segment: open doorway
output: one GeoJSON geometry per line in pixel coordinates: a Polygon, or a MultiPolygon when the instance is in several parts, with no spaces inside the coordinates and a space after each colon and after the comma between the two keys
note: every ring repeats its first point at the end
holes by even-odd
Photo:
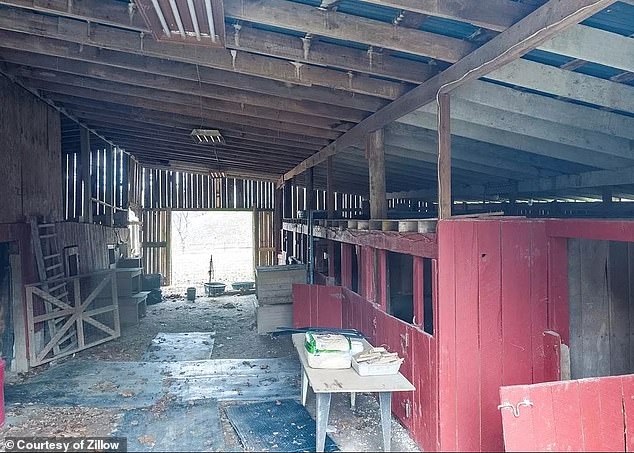
{"type": "Polygon", "coordinates": [[[200,292],[204,291],[204,283],[212,281],[225,283],[229,289],[233,282],[254,281],[253,254],[253,211],[172,211],[171,227],[172,287],[196,287],[200,292]]]}

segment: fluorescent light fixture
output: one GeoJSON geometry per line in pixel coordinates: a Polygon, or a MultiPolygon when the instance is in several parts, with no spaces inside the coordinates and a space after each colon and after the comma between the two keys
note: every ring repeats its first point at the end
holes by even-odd
{"type": "Polygon", "coordinates": [[[219,130],[215,129],[193,129],[190,134],[193,140],[197,143],[222,144],[226,143],[221,134],[219,130]]]}
{"type": "Polygon", "coordinates": [[[190,15],[194,29],[196,37],[196,38],[199,42],[201,40],[201,36],[196,13],[194,5],[193,0],[187,0],[188,8],[190,12],[190,15]]]}
{"type": "Polygon", "coordinates": [[[162,27],[167,37],[171,37],[171,33],[167,24],[164,16],[160,6],[158,2],[158,0],[152,0],[152,3],[157,14],[162,27]]]}
{"type": "Polygon", "coordinates": [[[214,18],[212,9],[211,0],[205,0],[205,3],[210,33],[211,38],[213,42],[216,42],[216,35],[214,22],[214,18]]]}

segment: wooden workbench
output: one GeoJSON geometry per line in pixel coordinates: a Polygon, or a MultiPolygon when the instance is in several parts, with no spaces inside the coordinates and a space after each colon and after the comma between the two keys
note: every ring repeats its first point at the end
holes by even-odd
{"type": "MultiPolygon", "coordinates": [[[[412,391],[416,388],[400,373],[392,375],[374,376],[360,376],[353,368],[341,369],[318,369],[309,367],[304,345],[305,335],[301,333],[292,335],[293,343],[298,352],[302,368],[302,403],[306,405],[306,396],[309,384],[316,396],[316,452],[323,452],[325,444],[326,432],[332,393],[351,393],[351,404],[354,408],[356,393],[378,393],[380,405],[382,430],[384,445],[384,451],[390,451],[391,445],[391,398],[392,392],[405,391],[412,391]]],[[[372,346],[364,340],[365,350],[372,346]]]]}

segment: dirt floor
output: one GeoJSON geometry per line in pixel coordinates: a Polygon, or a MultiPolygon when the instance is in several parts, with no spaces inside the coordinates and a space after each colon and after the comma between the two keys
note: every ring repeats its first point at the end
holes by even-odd
{"type": "MultiPolygon", "coordinates": [[[[173,294],[164,290],[165,302],[148,307],[147,315],[138,326],[124,329],[120,338],[77,354],[63,361],[81,359],[96,359],[106,361],[139,361],[158,332],[215,332],[215,343],[211,359],[247,359],[289,357],[296,354],[289,338],[274,338],[257,334],[255,322],[255,307],[256,299],[254,295],[237,295],[214,298],[198,297],[194,303],[186,301],[183,294],[173,294]]],[[[60,436],[107,435],[113,431],[121,419],[120,411],[100,408],[68,407],[57,407],[24,404],[6,407],[7,420],[0,432],[0,440],[7,436],[39,435],[60,436]]],[[[378,403],[372,395],[358,395],[357,400],[357,409],[351,412],[347,395],[333,395],[328,432],[342,451],[381,451],[382,444],[378,403]]],[[[220,413],[224,434],[226,451],[244,451],[240,441],[222,408],[231,403],[222,402],[220,413]]],[[[394,451],[419,451],[403,427],[394,419],[392,447],[394,451]]],[[[29,376],[7,377],[8,382],[23,382],[42,370],[37,370],[29,376]]],[[[314,417],[314,396],[309,394],[307,407],[314,417]]]]}

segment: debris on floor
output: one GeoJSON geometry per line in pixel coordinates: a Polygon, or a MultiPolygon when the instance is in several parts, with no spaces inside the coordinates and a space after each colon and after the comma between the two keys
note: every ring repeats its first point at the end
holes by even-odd
{"type": "Polygon", "coordinates": [[[155,361],[159,362],[176,361],[183,361],[206,360],[211,359],[214,343],[215,332],[189,332],[185,333],[159,333],[152,341],[146,352],[143,356],[143,361],[155,361]]]}
{"type": "MultiPolygon", "coordinates": [[[[220,420],[222,435],[218,438],[206,428],[190,431],[184,449],[210,451],[242,451],[250,447],[242,444],[225,411],[238,404],[268,401],[272,402],[299,398],[299,366],[290,338],[272,338],[255,332],[255,299],[253,295],[244,296],[200,297],[191,305],[180,295],[148,308],[148,315],[134,328],[124,329],[120,338],[35,370],[6,386],[6,424],[0,430],[0,439],[6,436],[35,435],[49,436],[127,435],[130,451],[171,451],[176,436],[169,433],[164,423],[171,423],[176,431],[180,420],[207,420],[204,425],[220,420]],[[211,350],[211,360],[153,362],[143,359],[154,339],[172,333],[194,335],[197,350],[202,346],[211,350]],[[198,334],[214,338],[213,348],[205,343],[198,334]]],[[[377,451],[382,445],[378,404],[373,395],[357,395],[357,411],[350,411],[348,395],[333,395],[328,432],[341,451],[377,451]]],[[[403,451],[419,451],[402,425],[393,420],[393,449],[403,451]]],[[[314,398],[310,394],[306,410],[314,418],[314,398]]]]}
{"type": "Polygon", "coordinates": [[[129,452],[162,451],[167,452],[188,451],[192,452],[209,451],[224,451],[224,438],[220,421],[217,401],[210,399],[193,402],[188,404],[168,403],[159,412],[153,408],[132,409],[125,412],[119,426],[111,435],[127,438],[127,446],[129,452]]]}

